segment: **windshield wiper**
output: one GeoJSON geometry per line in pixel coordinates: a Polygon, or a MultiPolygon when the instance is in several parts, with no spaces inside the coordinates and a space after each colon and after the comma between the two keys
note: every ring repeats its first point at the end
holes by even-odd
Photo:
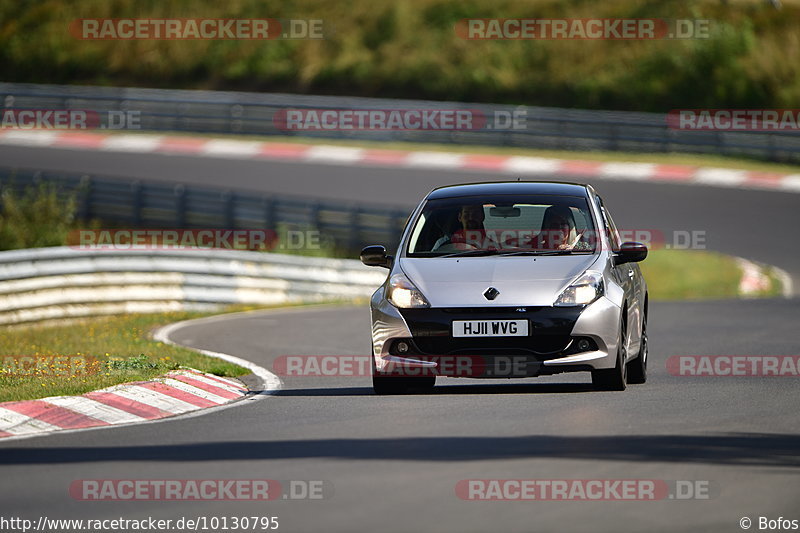
{"type": "Polygon", "coordinates": [[[480,249],[476,250],[471,250],[453,253],[437,256],[435,256],[441,258],[454,257],[481,256],[497,255],[501,253],[501,251],[494,249],[480,249]]]}
{"type": "Polygon", "coordinates": [[[517,250],[515,251],[509,251],[501,252],[501,255],[508,256],[519,256],[523,255],[538,256],[571,255],[576,254],[584,255],[593,253],[593,251],[587,250],[555,250],[547,251],[525,250],[517,250]]]}
{"type": "Polygon", "coordinates": [[[512,252],[505,255],[527,255],[544,256],[567,255],[579,254],[580,255],[590,254],[594,252],[587,250],[581,250],[577,251],[573,250],[553,250],[551,251],[524,251],[512,252]]]}
{"type": "Polygon", "coordinates": [[[543,256],[572,255],[574,254],[581,255],[591,254],[595,252],[589,250],[556,250],[546,251],[526,250],[508,250],[486,249],[480,250],[471,250],[447,254],[435,257],[443,258],[454,257],[485,256],[497,255],[508,256],[543,256]]]}

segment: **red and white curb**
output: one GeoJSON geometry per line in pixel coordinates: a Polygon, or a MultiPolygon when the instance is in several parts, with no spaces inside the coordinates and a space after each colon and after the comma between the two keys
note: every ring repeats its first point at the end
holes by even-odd
{"type": "Polygon", "coordinates": [[[58,396],[34,400],[0,403],[0,438],[28,436],[55,431],[114,426],[114,425],[140,423],[224,405],[244,397],[249,392],[246,386],[237,380],[212,375],[189,369],[170,372],[152,381],[127,383],[77,396],[58,396]]]}
{"type": "Polygon", "coordinates": [[[142,134],[114,134],[86,132],[43,130],[0,130],[0,144],[34,147],[51,147],[71,149],[134,153],[154,153],[221,158],[258,159],[363,166],[496,172],[516,176],[523,176],[568,179],[572,177],[618,180],[666,182],[736,188],[775,190],[800,193],[800,173],[790,174],[682,165],[627,162],[611,162],[432,151],[409,151],[292,143],[287,143],[142,134]]]}
{"type": "Polygon", "coordinates": [[[771,270],[781,284],[781,292],[784,297],[789,298],[793,295],[793,287],[791,278],[788,273],[783,270],[776,267],[757,263],[747,260],[743,258],[737,257],[736,261],[741,273],[741,277],[739,285],[739,292],[740,296],[745,298],[756,297],[769,289],[771,284],[768,270],[771,270]]]}

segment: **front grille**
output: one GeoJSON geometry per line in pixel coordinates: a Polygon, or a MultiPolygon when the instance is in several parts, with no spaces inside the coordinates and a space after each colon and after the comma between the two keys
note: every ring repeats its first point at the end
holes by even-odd
{"type": "Polygon", "coordinates": [[[469,315],[480,314],[489,314],[493,315],[500,314],[515,315],[535,309],[545,309],[540,307],[527,307],[523,306],[521,307],[480,307],[458,308],[438,308],[436,309],[448,314],[465,314],[469,315]],[[524,309],[526,311],[520,311],[520,309],[524,309]]]}
{"type": "Polygon", "coordinates": [[[413,343],[421,355],[527,355],[544,356],[558,354],[567,348],[571,340],[570,334],[583,308],[527,307],[522,311],[517,308],[477,307],[475,308],[449,308],[403,309],[401,312],[413,336],[413,343]],[[453,338],[451,332],[452,320],[468,320],[525,319],[529,321],[529,335],[525,337],[483,337],[453,338]]]}

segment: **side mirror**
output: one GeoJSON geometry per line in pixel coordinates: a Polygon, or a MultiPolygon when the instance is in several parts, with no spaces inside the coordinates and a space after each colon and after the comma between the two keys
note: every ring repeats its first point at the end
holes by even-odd
{"type": "Polygon", "coordinates": [[[393,258],[387,255],[385,247],[381,245],[373,245],[363,248],[360,254],[360,259],[363,264],[367,266],[378,266],[386,268],[391,268],[393,258]]]}
{"type": "Polygon", "coordinates": [[[614,264],[619,265],[634,262],[639,262],[643,260],[647,257],[648,251],[647,247],[641,243],[633,242],[626,242],[622,244],[618,253],[614,255],[614,264]]]}

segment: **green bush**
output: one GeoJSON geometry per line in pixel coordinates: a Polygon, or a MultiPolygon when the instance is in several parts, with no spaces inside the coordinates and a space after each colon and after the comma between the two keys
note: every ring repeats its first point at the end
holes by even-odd
{"type": "Polygon", "coordinates": [[[693,3],[676,0],[500,0],[490,3],[473,0],[408,0],[401,2],[294,0],[266,3],[260,0],[238,0],[222,3],[188,0],[165,2],[158,0],[41,0],[34,2],[0,1],[0,57],[4,81],[222,89],[419,98],[571,107],[662,111],[684,107],[796,107],[800,92],[800,2],[785,0],[780,11],[763,0],[699,0],[693,3]],[[216,41],[78,40],[69,34],[69,23],[77,18],[198,18],[287,18],[324,19],[325,40],[216,41]],[[462,18],[696,18],[712,20],[712,38],[687,40],[550,40],[468,41],[457,37],[453,26],[462,18]]]}
{"type": "Polygon", "coordinates": [[[0,183],[0,250],[4,250],[62,245],[66,243],[69,231],[76,228],[74,217],[76,209],[76,202],[73,195],[66,196],[59,194],[58,188],[52,183],[44,182],[36,186],[28,186],[21,193],[9,186],[3,187],[0,183]]]}

